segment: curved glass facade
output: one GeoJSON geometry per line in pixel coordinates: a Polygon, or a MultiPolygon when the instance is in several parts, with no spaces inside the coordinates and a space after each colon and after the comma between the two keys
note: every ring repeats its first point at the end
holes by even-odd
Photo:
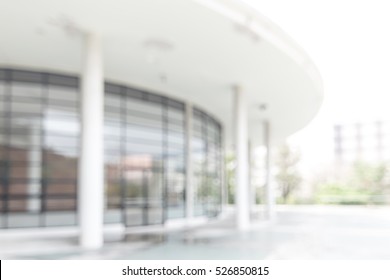
{"type": "MultiPolygon", "coordinates": [[[[80,112],[79,79],[75,77],[46,73],[8,69],[0,69],[0,228],[7,228],[70,225],[77,225],[77,183],[80,129],[80,112]]],[[[185,104],[167,97],[120,85],[107,83],[105,87],[105,124],[104,128],[106,193],[105,198],[105,223],[121,223],[130,226],[161,224],[168,220],[185,217],[186,177],[186,131],[185,104]]],[[[194,161],[195,215],[215,216],[219,213],[221,204],[221,166],[222,160],[221,145],[222,137],[221,126],[215,119],[198,109],[193,109],[193,155],[194,161]]]]}
{"type": "Polygon", "coordinates": [[[194,180],[195,198],[194,211],[196,216],[200,216],[204,215],[209,216],[216,216],[221,210],[222,200],[221,183],[222,173],[222,153],[221,155],[222,147],[221,148],[222,142],[221,127],[219,123],[207,114],[200,110],[195,108],[193,111],[193,151],[192,151],[194,159],[194,180]]]}
{"type": "Polygon", "coordinates": [[[107,221],[117,222],[123,220],[127,226],[139,225],[159,224],[168,219],[185,217],[185,150],[185,111],[184,104],[161,96],[121,86],[107,84],[105,102],[105,143],[107,194],[107,206],[111,215],[106,215],[107,221]]]}

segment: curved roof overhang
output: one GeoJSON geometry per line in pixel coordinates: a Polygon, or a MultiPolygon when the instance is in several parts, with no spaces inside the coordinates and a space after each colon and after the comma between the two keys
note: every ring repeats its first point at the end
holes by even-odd
{"type": "Polygon", "coordinates": [[[304,127],[316,114],[322,102],[323,92],[320,75],[307,55],[285,34],[276,26],[239,0],[166,0],[162,1],[148,0],[119,0],[115,1],[101,0],[36,0],[32,1],[16,0],[3,0],[0,12],[0,66],[19,67],[76,74],[80,74],[83,48],[81,36],[75,31],[79,29],[99,33],[102,39],[104,56],[104,72],[107,80],[162,93],[184,101],[189,101],[214,115],[224,125],[229,144],[233,123],[232,86],[239,85],[247,93],[249,100],[249,121],[251,137],[256,144],[261,140],[261,122],[267,119],[272,125],[272,141],[277,141],[304,127]]]}

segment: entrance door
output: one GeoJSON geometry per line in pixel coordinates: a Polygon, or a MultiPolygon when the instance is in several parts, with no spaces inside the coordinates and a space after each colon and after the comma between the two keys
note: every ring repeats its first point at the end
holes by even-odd
{"type": "Polygon", "coordinates": [[[124,222],[126,227],[146,225],[162,224],[164,221],[164,216],[162,182],[162,175],[158,172],[154,172],[149,169],[136,170],[126,171],[125,178],[124,188],[122,197],[123,213],[124,222]]]}

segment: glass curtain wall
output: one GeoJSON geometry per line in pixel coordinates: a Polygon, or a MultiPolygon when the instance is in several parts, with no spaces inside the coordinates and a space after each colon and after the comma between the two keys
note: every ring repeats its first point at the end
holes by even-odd
{"type": "Polygon", "coordinates": [[[74,225],[76,221],[76,197],[79,131],[79,119],[78,82],[75,78],[49,74],[11,70],[0,70],[0,193],[1,227],[8,227],[13,228],[64,225],[74,225]]]}
{"type": "Polygon", "coordinates": [[[185,175],[185,135],[184,104],[158,95],[125,87],[107,84],[105,102],[105,123],[106,189],[106,203],[108,211],[106,211],[106,222],[118,222],[123,220],[127,226],[137,226],[163,223],[166,219],[183,218],[185,206],[184,197],[185,175]]]}
{"type": "MultiPolygon", "coordinates": [[[[0,228],[34,227],[68,225],[77,225],[77,180],[80,132],[80,105],[79,78],[69,76],[12,69],[0,69],[0,228]]],[[[185,174],[186,170],[185,111],[183,103],[166,97],[119,85],[107,83],[105,87],[105,113],[104,124],[106,192],[105,199],[105,223],[123,223],[127,226],[161,224],[170,219],[185,218],[185,174]]],[[[195,205],[197,215],[215,216],[220,210],[221,196],[221,128],[217,121],[199,109],[194,109],[194,143],[193,147],[196,176],[196,195],[195,205]]]]}
{"type": "Polygon", "coordinates": [[[194,169],[194,186],[195,194],[194,211],[196,216],[207,216],[211,217],[215,216],[221,211],[222,195],[222,179],[222,149],[221,145],[222,141],[222,130],[220,124],[213,118],[204,112],[196,108],[193,110],[193,147],[194,169]]]}

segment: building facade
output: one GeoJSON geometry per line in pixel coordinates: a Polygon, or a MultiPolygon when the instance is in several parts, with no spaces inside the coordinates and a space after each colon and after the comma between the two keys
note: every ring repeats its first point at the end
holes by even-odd
{"type": "MultiPolygon", "coordinates": [[[[119,224],[125,227],[168,225],[170,221],[182,221],[189,224],[198,217],[204,219],[216,217],[221,213],[226,191],[223,157],[226,150],[233,151],[235,159],[235,182],[236,228],[244,231],[250,227],[250,215],[249,148],[264,145],[268,148],[304,126],[316,115],[322,102],[323,92],[320,74],[305,52],[279,28],[241,0],[149,0],[137,1],[41,0],[33,1],[5,0],[0,11],[0,185],[0,227],[4,229],[34,227],[75,226],[79,227],[80,243],[84,248],[99,248],[103,243],[103,230],[106,224],[119,224]],[[267,133],[263,131],[263,123],[267,123],[267,133]]],[[[266,201],[268,216],[272,218],[273,192],[270,182],[269,168],[265,169],[267,195],[266,201]]],[[[270,166],[270,155],[268,151],[265,166],[270,166]]]]}
{"type": "MultiPolygon", "coordinates": [[[[0,69],[0,93],[1,119],[0,123],[1,175],[0,196],[1,228],[40,227],[77,224],[77,180],[80,143],[80,78],[58,74],[11,69],[0,69]]],[[[186,126],[185,104],[171,98],[122,85],[105,83],[104,141],[105,197],[105,210],[104,219],[106,223],[121,223],[127,226],[135,226],[161,224],[170,219],[185,218],[186,126]]],[[[195,179],[194,216],[215,216],[221,211],[222,187],[221,181],[222,147],[222,128],[218,120],[201,110],[194,107],[191,113],[193,117],[193,151],[195,179]]]]}
{"type": "Polygon", "coordinates": [[[341,163],[348,164],[359,161],[372,162],[377,163],[386,161],[390,159],[390,146],[388,146],[390,134],[390,127],[388,121],[375,121],[371,122],[364,122],[340,124],[334,126],[334,134],[335,160],[341,163]]]}

